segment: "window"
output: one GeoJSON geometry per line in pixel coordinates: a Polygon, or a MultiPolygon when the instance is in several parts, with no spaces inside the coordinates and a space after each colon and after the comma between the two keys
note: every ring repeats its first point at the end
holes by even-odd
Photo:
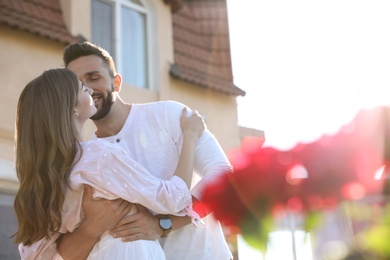
{"type": "Polygon", "coordinates": [[[124,82],[142,88],[147,88],[151,86],[151,66],[149,61],[151,57],[150,31],[151,21],[150,9],[145,0],[92,0],[92,41],[109,51],[115,60],[118,72],[122,75],[124,82]]]}

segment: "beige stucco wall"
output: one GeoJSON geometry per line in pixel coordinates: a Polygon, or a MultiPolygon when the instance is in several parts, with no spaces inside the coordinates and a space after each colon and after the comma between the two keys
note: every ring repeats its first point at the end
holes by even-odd
{"type": "Polygon", "coordinates": [[[2,90],[0,93],[0,109],[3,113],[0,114],[1,129],[13,130],[14,126],[14,118],[16,110],[16,103],[21,91],[28,82],[40,74],[45,70],[50,68],[62,66],[61,56],[64,46],[53,41],[17,30],[1,26],[0,33],[0,50],[1,54],[0,67],[2,90]]]}
{"type": "Polygon", "coordinates": [[[237,124],[238,119],[237,112],[237,105],[235,96],[231,96],[211,89],[193,85],[176,79],[170,78],[169,82],[170,88],[170,98],[181,102],[193,109],[198,110],[200,114],[204,117],[209,130],[217,137],[223,149],[227,152],[232,148],[240,146],[240,139],[239,128],[237,124]]]}
{"type": "MultiPolygon", "coordinates": [[[[200,112],[205,117],[208,127],[218,139],[226,152],[231,148],[239,146],[240,140],[239,128],[237,124],[237,109],[236,98],[213,90],[194,85],[178,80],[172,79],[169,73],[169,67],[174,62],[172,35],[172,20],[170,8],[161,0],[152,0],[153,26],[155,34],[154,48],[152,53],[154,85],[148,90],[126,85],[122,85],[121,97],[127,102],[134,103],[149,102],[161,100],[177,100],[200,112]]],[[[65,45],[21,30],[0,26],[0,79],[2,91],[0,93],[0,191],[8,190],[10,181],[15,184],[16,180],[13,167],[14,151],[14,141],[13,143],[16,106],[21,90],[32,79],[48,69],[63,66],[62,59],[62,52],[65,45]]],[[[90,35],[90,27],[89,10],[90,0],[60,0],[61,5],[64,9],[65,22],[70,27],[73,34],[82,35],[88,39],[90,35]]],[[[84,134],[87,139],[95,130],[94,124],[89,122],[84,134]]]]}
{"type": "Polygon", "coordinates": [[[0,99],[0,190],[9,189],[10,183],[5,180],[16,181],[13,165],[14,155],[14,136],[15,118],[17,101],[22,90],[27,83],[47,69],[62,66],[61,57],[64,46],[53,41],[24,32],[4,26],[0,26],[0,80],[1,84],[0,99]]]}
{"type": "Polygon", "coordinates": [[[91,39],[91,32],[90,28],[91,24],[91,0],[59,0],[62,10],[65,24],[72,35],[78,36],[82,36],[87,39],[91,39]]]}

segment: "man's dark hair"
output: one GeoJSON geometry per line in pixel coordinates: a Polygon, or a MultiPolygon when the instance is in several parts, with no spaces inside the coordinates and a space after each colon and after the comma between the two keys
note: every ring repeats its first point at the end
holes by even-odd
{"type": "Polygon", "coordinates": [[[67,46],[64,50],[63,55],[63,59],[65,67],[68,67],[69,63],[81,57],[86,56],[95,55],[101,58],[106,66],[111,76],[113,77],[117,74],[114,62],[111,56],[108,51],[107,51],[101,47],[87,41],[80,43],[73,43],[67,46]]]}

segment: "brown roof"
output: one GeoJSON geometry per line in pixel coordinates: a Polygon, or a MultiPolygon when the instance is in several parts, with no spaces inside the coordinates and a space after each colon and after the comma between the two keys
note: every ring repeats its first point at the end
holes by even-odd
{"type": "MultiPolygon", "coordinates": [[[[171,75],[183,80],[232,95],[245,95],[244,91],[234,85],[232,74],[226,0],[163,0],[172,4],[176,1],[180,3],[181,8],[173,12],[173,29],[175,62],[171,68],[171,75]]],[[[0,0],[0,23],[67,44],[80,39],[71,35],[65,25],[59,0],[0,0]]]]}
{"type": "Polygon", "coordinates": [[[77,41],[78,39],[70,34],[64,23],[62,12],[60,5],[59,0],[0,0],[0,23],[11,27],[16,28],[35,34],[57,41],[68,44],[69,43],[77,41]]]}
{"type": "Polygon", "coordinates": [[[187,1],[180,9],[173,13],[173,24],[174,52],[175,62],[171,67],[171,75],[177,78],[205,87],[226,93],[232,95],[239,95],[244,96],[245,92],[233,84],[233,81],[230,48],[229,33],[226,0],[212,1],[201,1],[187,1]]]}

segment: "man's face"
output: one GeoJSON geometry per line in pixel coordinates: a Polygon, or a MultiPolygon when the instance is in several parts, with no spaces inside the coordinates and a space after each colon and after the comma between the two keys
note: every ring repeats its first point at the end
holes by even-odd
{"type": "Polygon", "coordinates": [[[95,103],[97,109],[97,113],[90,118],[93,120],[98,120],[103,118],[109,113],[111,108],[114,101],[114,95],[113,78],[111,77],[107,68],[100,57],[93,55],[81,57],[69,63],[67,68],[74,72],[83,83],[86,86],[93,90],[92,96],[95,103]]]}

